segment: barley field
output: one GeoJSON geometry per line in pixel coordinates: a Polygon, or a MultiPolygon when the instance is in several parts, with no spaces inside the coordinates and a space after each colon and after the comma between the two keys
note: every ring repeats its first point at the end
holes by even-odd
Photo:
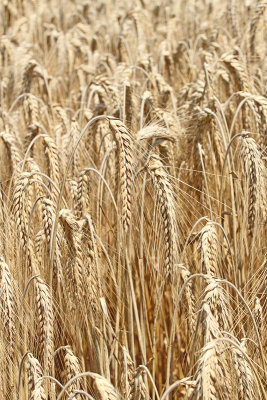
{"type": "Polygon", "coordinates": [[[252,0],[135,0],[0,0],[0,400],[65,400],[69,399],[114,400],[267,400],[266,324],[267,242],[267,2],[252,0]]]}

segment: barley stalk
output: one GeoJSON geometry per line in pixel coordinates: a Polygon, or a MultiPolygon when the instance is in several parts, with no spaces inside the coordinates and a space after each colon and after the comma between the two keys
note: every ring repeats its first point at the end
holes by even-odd
{"type": "Polygon", "coordinates": [[[120,120],[116,119],[109,119],[110,127],[116,139],[118,145],[119,151],[119,162],[120,184],[121,188],[122,208],[122,218],[124,230],[127,232],[130,224],[131,214],[132,194],[133,176],[132,145],[132,141],[131,137],[124,124],[120,120]]]}

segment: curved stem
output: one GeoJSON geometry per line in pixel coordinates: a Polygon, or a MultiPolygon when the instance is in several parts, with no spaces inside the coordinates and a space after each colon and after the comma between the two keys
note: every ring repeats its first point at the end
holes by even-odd
{"type": "Polygon", "coordinates": [[[169,394],[171,392],[177,387],[183,384],[184,385],[191,385],[195,384],[195,381],[189,381],[190,377],[186,377],[188,378],[184,378],[175,382],[170,386],[168,388],[164,393],[161,398],[160,400],[165,400],[165,399],[169,394]]]}
{"type": "Polygon", "coordinates": [[[94,377],[99,376],[98,374],[91,372],[83,372],[85,373],[81,373],[75,376],[68,381],[62,389],[57,399],[58,400],[60,400],[66,391],[67,388],[74,382],[81,377],[87,377],[96,378],[94,377]]]}
{"type": "Polygon", "coordinates": [[[77,394],[83,395],[89,399],[91,400],[95,400],[91,395],[86,392],[82,390],[74,390],[72,395],[67,398],[69,399],[73,399],[76,395],[77,394]]]}
{"type": "Polygon", "coordinates": [[[30,352],[26,352],[23,356],[20,362],[19,369],[18,380],[17,384],[18,400],[20,400],[20,386],[21,374],[24,361],[27,356],[30,352]]]}
{"type": "Polygon", "coordinates": [[[42,376],[37,380],[36,384],[41,381],[45,379],[48,379],[58,384],[62,390],[63,391],[64,390],[64,392],[68,395],[68,393],[64,388],[62,384],[55,378],[51,376],[47,375],[48,376],[42,376]]]}
{"type": "Polygon", "coordinates": [[[27,293],[30,283],[36,278],[39,277],[40,274],[38,274],[33,276],[28,280],[28,281],[25,288],[22,296],[21,305],[21,309],[23,308],[24,304],[25,297],[27,293]]]}
{"type": "Polygon", "coordinates": [[[139,365],[137,369],[138,371],[138,369],[142,369],[146,372],[150,379],[153,387],[154,389],[158,400],[160,400],[159,394],[157,388],[153,379],[150,372],[146,366],[144,365],[139,365]]]}

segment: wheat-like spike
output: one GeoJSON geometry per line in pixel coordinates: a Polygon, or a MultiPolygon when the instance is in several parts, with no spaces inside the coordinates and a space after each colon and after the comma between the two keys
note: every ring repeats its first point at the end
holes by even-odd
{"type": "Polygon", "coordinates": [[[139,41],[143,38],[146,33],[144,30],[145,26],[144,27],[145,23],[144,15],[141,11],[141,10],[136,8],[129,16],[133,19],[137,37],[138,41],[139,41]]]}
{"type": "Polygon", "coordinates": [[[175,250],[177,245],[177,237],[175,225],[175,211],[174,192],[167,173],[160,158],[154,153],[150,158],[148,166],[156,192],[157,196],[160,206],[160,211],[162,219],[163,224],[164,244],[165,248],[164,261],[164,268],[167,275],[171,273],[174,263],[175,250]]]}
{"type": "Polygon", "coordinates": [[[88,250],[88,255],[90,263],[94,265],[96,264],[98,255],[98,251],[96,247],[96,245],[95,230],[93,225],[91,216],[84,217],[81,221],[82,226],[81,226],[83,234],[84,242],[86,243],[88,250]]]}
{"type": "Polygon", "coordinates": [[[105,76],[100,75],[102,76],[99,76],[95,77],[94,83],[99,87],[101,95],[100,98],[100,102],[104,102],[103,103],[108,105],[109,109],[109,114],[111,115],[115,115],[118,109],[118,107],[120,103],[117,91],[115,85],[111,83],[111,81],[105,76]]]}
{"type": "Polygon", "coordinates": [[[203,301],[202,304],[201,308],[202,318],[202,327],[204,338],[204,344],[208,343],[215,338],[217,338],[221,336],[221,331],[218,322],[218,316],[216,308],[215,309],[215,316],[214,313],[214,306],[212,309],[208,302],[203,301]]]}
{"type": "Polygon", "coordinates": [[[255,53],[255,40],[257,28],[261,17],[263,14],[265,10],[266,5],[266,1],[265,3],[260,3],[256,5],[255,11],[250,24],[249,35],[249,47],[251,55],[254,55],[255,53]]]}
{"type": "Polygon", "coordinates": [[[237,43],[239,43],[240,34],[239,25],[237,19],[236,0],[231,0],[230,5],[230,13],[232,29],[234,38],[238,39],[237,40],[237,43]]]}
{"type": "Polygon", "coordinates": [[[121,380],[123,389],[124,397],[130,400],[143,400],[147,399],[147,389],[144,383],[143,379],[143,375],[144,371],[139,371],[139,368],[135,368],[134,363],[126,347],[123,347],[124,357],[124,365],[126,362],[125,370],[127,366],[127,377],[124,371],[121,378],[121,380]],[[125,383],[127,378],[127,384],[125,383]]]}
{"type": "MultiPolygon", "coordinates": [[[[238,378],[237,384],[238,400],[251,400],[254,398],[255,390],[255,386],[253,376],[250,365],[249,365],[242,352],[238,348],[234,347],[233,350],[233,358],[235,370],[238,378]]],[[[242,339],[240,345],[241,350],[246,353],[245,339],[242,339]]]]}
{"type": "Polygon", "coordinates": [[[176,138],[172,135],[172,131],[171,134],[168,129],[157,124],[153,125],[152,124],[148,126],[143,128],[139,131],[137,133],[137,140],[140,141],[146,140],[150,141],[154,139],[155,140],[167,142],[167,141],[170,142],[174,143],[176,138]]]}
{"type": "Polygon", "coordinates": [[[257,297],[256,296],[254,305],[253,310],[254,317],[257,324],[258,329],[261,336],[263,337],[264,319],[263,315],[263,311],[259,297],[257,297]]]}
{"type": "Polygon", "coordinates": [[[127,52],[125,47],[125,43],[122,36],[120,36],[117,44],[118,50],[118,56],[119,62],[124,63],[128,63],[129,61],[128,53],[127,52]]]}
{"type": "MultiPolygon", "coordinates": [[[[196,325],[196,312],[195,307],[196,301],[193,289],[193,284],[192,280],[186,285],[185,290],[185,294],[187,305],[188,324],[189,330],[193,331],[196,325]]],[[[183,284],[191,275],[189,271],[185,266],[181,265],[179,266],[179,271],[183,281],[183,284]]]]}
{"type": "Polygon", "coordinates": [[[149,122],[153,121],[151,120],[153,119],[157,119],[155,111],[155,102],[154,97],[150,91],[147,90],[143,93],[142,98],[142,103],[144,111],[144,116],[146,117],[146,121],[149,122]]]}
{"type": "MultiPolygon", "coordinates": [[[[194,186],[197,190],[197,194],[194,194],[199,196],[201,202],[207,202],[207,196],[203,196],[205,190],[203,190],[204,182],[203,175],[194,173],[194,170],[202,170],[205,165],[206,155],[205,148],[203,148],[203,138],[204,132],[209,130],[210,126],[210,116],[206,110],[194,105],[194,103],[192,100],[192,105],[189,105],[190,109],[192,107],[191,114],[192,112],[193,117],[190,123],[190,131],[197,132],[197,134],[193,134],[194,136],[193,144],[191,152],[191,160],[193,170],[190,173],[190,179],[194,180],[194,186]]],[[[200,101],[197,91],[196,102],[200,101]]]]}
{"type": "Polygon", "coordinates": [[[120,398],[114,387],[107,379],[102,376],[95,373],[90,374],[94,379],[94,386],[95,388],[98,392],[101,400],[117,400],[120,398]]]}
{"type": "Polygon", "coordinates": [[[44,229],[42,229],[35,235],[34,240],[34,245],[35,251],[39,265],[40,264],[42,263],[43,256],[43,252],[42,245],[45,241],[46,238],[45,235],[44,229]]]}
{"type": "Polygon", "coordinates": [[[130,395],[130,399],[133,400],[145,400],[149,398],[149,395],[148,390],[144,382],[143,375],[144,375],[144,371],[140,372],[138,370],[138,368],[137,368],[135,376],[133,380],[133,383],[130,395]]]}
{"type": "Polygon", "coordinates": [[[105,110],[107,107],[109,99],[106,97],[106,93],[104,88],[99,81],[98,83],[96,79],[92,82],[91,81],[90,88],[93,93],[95,99],[96,98],[100,101],[98,102],[100,103],[96,104],[95,111],[97,110],[99,106],[103,107],[105,110]]]}
{"type": "MultiPolygon", "coordinates": [[[[39,181],[38,184],[41,180],[41,178],[37,174],[41,172],[40,169],[39,165],[37,164],[33,158],[28,158],[26,162],[25,163],[25,170],[32,173],[32,179],[33,179],[36,181],[34,182],[39,181]]],[[[39,185],[37,185],[37,188],[39,188],[39,185]]]]}
{"type": "Polygon", "coordinates": [[[196,107],[199,106],[200,106],[201,100],[203,99],[203,95],[205,91],[205,83],[204,74],[196,83],[193,88],[193,91],[191,96],[190,97],[190,101],[188,101],[188,108],[192,110],[196,107]]]}
{"type": "Polygon", "coordinates": [[[195,375],[196,386],[193,395],[192,400],[223,400],[230,399],[229,387],[227,385],[226,374],[226,370],[223,362],[225,359],[221,353],[219,346],[213,342],[209,342],[202,350],[201,357],[199,361],[199,365],[195,375]]]}
{"type": "Polygon", "coordinates": [[[46,236],[47,242],[50,243],[53,225],[53,221],[55,213],[56,208],[55,203],[51,200],[45,197],[42,200],[42,219],[44,228],[44,232],[46,236]]]}
{"type": "Polygon", "coordinates": [[[30,395],[30,400],[47,400],[47,398],[43,385],[43,381],[39,379],[42,378],[43,374],[42,368],[38,360],[30,353],[28,354],[27,355],[26,362],[26,366],[28,378],[28,383],[30,395]]]}
{"type": "Polygon", "coordinates": [[[244,99],[245,98],[249,98],[247,99],[251,100],[250,105],[253,101],[253,105],[252,107],[255,112],[254,112],[257,131],[260,135],[259,141],[260,149],[262,149],[266,156],[267,137],[266,139],[267,119],[267,101],[266,97],[252,94],[250,93],[244,92],[240,92],[239,96],[244,99]]]}
{"type": "Polygon", "coordinates": [[[126,81],[125,86],[125,95],[124,114],[124,118],[127,126],[128,126],[131,131],[133,127],[134,117],[134,113],[133,94],[133,89],[130,83],[126,81]]]}
{"type": "Polygon", "coordinates": [[[2,322],[2,326],[4,337],[6,338],[9,354],[10,360],[14,361],[16,328],[15,325],[16,305],[14,289],[13,284],[13,279],[8,266],[5,262],[3,257],[0,255],[0,318],[2,322]]]}
{"type": "Polygon", "coordinates": [[[70,282],[69,281],[70,289],[70,293],[72,293],[72,297],[79,302],[84,298],[84,289],[83,285],[84,269],[81,246],[82,242],[81,237],[80,226],[75,217],[71,211],[66,209],[61,209],[59,216],[60,220],[63,227],[68,241],[71,246],[72,255],[72,259],[68,261],[70,264],[68,270],[70,282]],[[77,288],[77,293],[73,293],[72,289],[72,285],[77,288]]]}
{"type": "Polygon", "coordinates": [[[36,125],[39,121],[39,103],[36,97],[34,96],[30,93],[28,93],[27,97],[24,98],[23,105],[24,109],[25,119],[27,126],[36,126],[36,125]]]}
{"type": "Polygon", "coordinates": [[[222,56],[222,61],[225,63],[227,67],[231,69],[232,68],[236,75],[239,87],[239,90],[244,90],[242,91],[250,92],[250,84],[246,70],[243,64],[232,54],[225,54],[223,55],[222,56]]]}
{"type": "Polygon", "coordinates": [[[17,230],[18,235],[20,240],[20,245],[25,255],[26,265],[28,268],[30,274],[34,274],[38,273],[38,268],[35,262],[35,257],[31,235],[28,238],[28,220],[30,213],[30,206],[29,201],[31,197],[32,192],[31,177],[32,174],[28,172],[23,172],[17,176],[15,183],[13,194],[13,202],[12,206],[14,215],[13,215],[17,230]]]}
{"type": "Polygon", "coordinates": [[[111,119],[110,117],[109,121],[110,127],[114,135],[118,145],[119,151],[119,159],[120,181],[121,188],[122,208],[122,216],[123,226],[126,233],[130,225],[131,213],[132,196],[133,174],[133,162],[132,149],[133,145],[131,137],[128,131],[123,123],[118,119],[111,119]]]}
{"type": "MultiPolygon", "coordinates": [[[[56,352],[61,360],[60,364],[61,368],[60,374],[62,383],[66,384],[69,380],[75,376],[80,374],[82,371],[79,359],[75,356],[72,350],[71,346],[63,346],[56,350],[56,352]]],[[[81,380],[77,379],[73,384],[69,386],[69,388],[70,392],[76,389],[81,389],[81,380]]]]}
{"type": "Polygon", "coordinates": [[[130,399],[132,390],[133,388],[134,382],[133,378],[135,369],[134,367],[134,363],[129,353],[128,349],[124,346],[123,349],[122,359],[122,363],[124,367],[123,371],[121,375],[121,382],[122,390],[123,394],[126,399],[130,399]]]}
{"type": "Polygon", "coordinates": [[[85,214],[83,213],[88,213],[89,205],[89,201],[90,189],[89,184],[90,182],[87,169],[84,169],[79,175],[78,177],[77,190],[75,201],[75,212],[78,218],[83,218],[81,217],[85,214]]]}
{"type": "Polygon", "coordinates": [[[40,355],[44,368],[45,374],[50,374],[52,366],[54,347],[54,316],[52,300],[50,292],[47,286],[43,280],[38,277],[35,281],[36,298],[37,308],[37,325],[39,334],[38,339],[38,344],[40,351],[40,355]]]}
{"type": "Polygon", "coordinates": [[[92,217],[88,215],[88,216],[85,217],[86,223],[84,225],[82,220],[82,228],[83,228],[87,225],[88,225],[89,237],[87,240],[88,240],[88,247],[90,255],[92,255],[91,261],[95,263],[97,265],[99,257],[100,257],[100,250],[97,242],[95,226],[93,222],[92,217]]]}
{"type": "Polygon", "coordinates": [[[159,149],[160,157],[167,170],[168,173],[172,176],[176,175],[175,174],[174,165],[174,158],[173,145],[171,141],[163,141],[165,142],[159,144],[159,149]]]}
{"type": "Polygon", "coordinates": [[[3,58],[7,60],[5,61],[9,61],[13,59],[14,46],[14,42],[13,44],[10,36],[10,39],[7,35],[3,35],[1,42],[3,54],[3,58]]]}
{"type": "Polygon", "coordinates": [[[38,273],[38,268],[35,261],[34,246],[33,242],[32,229],[28,232],[28,227],[31,210],[31,198],[33,193],[33,189],[34,179],[38,184],[37,189],[39,186],[40,178],[38,175],[34,176],[35,168],[36,164],[31,161],[29,164],[30,167],[34,172],[24,172],[17,175],[14,187],[13,194],[13,204],[12,204],[14,215],[14,220],[16,225],[19,238],[21,243],[21,247],[26,257],[26,263],[30,273],[38,273]]]}
{"type": "Polygon", "coordinates": [[[55,106],[56,115],[60,122],[61,130],[61,131],[63,134],[67,134],[69,131],[70,127],[70,123],[66,110],[59,106],[55,106]]]}
{"type": "Polygon", "coordinates": [[[205,314],[204,338],[206,342],[210,341],[210,336],[213,338],[218,336],[220,331],[227,330],[230,325],[231,327],[231,315],[228,310],[229,306],[225,295],[222,288],[216,280],[211,276],[207,276],[206,281],[207,285],[204,292],[204,297],[202,303],[202,309],[205,314]],[[217,333],[214,335],[213,329],[217,333]]]}
{"type": "MultiPolygon", "coordinates": [[[[61,32],[58,36],[56,44],[56,48],[58,63],[58,69],[59,73],[63,75],[67,75],[70,67],[69,60],[69,56],[70,44],[63,32],[61,32]]],[[[62,18],[61,16],[62,23],[64,23],[62,18]]]]}
{"type": "MultiPolygon", "coordinates": [[[[109,124],[107,120],[101,120],[100,118],[100,120],[96,122],[95,132],[92,136],[92,139],[85,142],[85,145],[88,151],[91,151],[88,149],[90,149],[92,145],[92,140],[93,142],[93,146],[94,152],[93,150],[94,161],[97,166],[100,166],[100,160],[101,162],[103,156],[106,152],[109,147],[113,144],[113,139],[112,135],[109,135],[110,130],[109,129],[109,124]]],[[[107,170],[112,167],[111,166],[111,162],[109,157],[107,160],[107,170]]]]}
{"type": "Polygon", "coordinates": [[[78,186],[77,180],[73,179],[69,179],[68,184],[68,191],[70,199],[72,203],[73,208],[75,209],[76,198],[77,194],[77,184],[78,186]]]}
{"type": "Polygon", "coordinates": [[[29,190],[30,179],[31,175],[29,172],[23,172],[17,177],[14,188],[13,199],[13,204],[14,216],[19,236],[23,247],[26,247],[27,241],[27,229],[28,227],[25,210],[25,204],[27,200],[26,194],[26,190],[29,190]]]}
{"type": "Polygon", "coordinates": [[[216,228],[212,222],[208,222],[201,231],[200,240],[199,246],[201,251],[201,257],[203,273],[216,277],[219,276],[217,261],[218,247],[218,240],[216,228]]]}
{"type": "MultiPolygon", "coordinates": [[[[71,147],[67,149],[68,154],[66,155],[69,156],[71,150],[74,146],[75,145],[80,134],[80,128],[78,123],[74,118],[71,122],[71,124],[69,136],[69,141],[68,146],[70,146],[71,147]]],[[[81,155],[81,145],[80,147],[79,145],[74,154],[72,162],[72,171],[71,177],[75,177],[80,169],[81,155]]]]}
{"type": "Polygon", "coordinates": [[[21,88],[20,92],[21,94],[25,93],[29,93],[30,92],[32,77],[33,79],[33,74],[34,70],[37,65],[37,62],[31,58],[25,66],[22,77],[21,88]]]}
{"type": "Polygon", "coordinates": [[[215,100],[212,98],[209,103],[210,108],[206,107],[203,111],[207,114],[207,119],[211,121],[209,123],[210,127],[211,139],[213,143],[214,151],[216,159],[218,163],[219,170],[221,170],[223,166],[225,149],[221,132],[218,128],[218,125],[216,120],[214,116],[214,114],[217,110],[217,106],[215,100]]]}
{"type": "Polygon", "coordinates": [[[167,50],[163,52],[161,57],[163,58],[163,62],[164,66],[163,65],[164,71],[164,75],[166,76],[166,80],[171,84],[173,84],[173,79],[174,65],[171,53],[167,50]]]}
{"type": "MultiPolygon", "coordinates": [[[[52,232],[53,228],[53,222],[55,218],[55,213],[56,207],[53,201],[47,198],[43,198],[42,203],[42,219],[44,230],[45,240],[46,238],[47,253],[48,255],[48,250],[50,245],[52,232]]],[[[53,262],[53,277],[55,281],[62,282],[63,278],[63,274],[61,262],[62,256],[61,252],[60,239],[60,233],[58,230],[56,234],[56,239],[55,256],[53,262]]]]}
{"type": "MultiPolygon", "coordinates": [[[[44,134],[43,138],[45,150],[46,159],[47,159],[48,168],[48,172],[51,179],[58,188],[59,186],[59,181],[60,177],[59,168],[59,156],[57,147],[54,141],[50,136],[44,134]]],[[[55,203],[56,203],[58,195],[58,191],[56,189],[54,185],[51,185],[50,188],[52,199],[55,203]]]]}
{"type": "Polygon", "coordinates": [[[166,106],[168,102],[171,97],[173,91],[170,85],[169,86],[162,75],[158,73],[155,73],[154,76],[156,84],[159,94],[159,96],[157,96],[158,102],[158,106],[161,108],[167,107],[166,106]]]}
{"type": "MultiPolygon", "coordinates": [[[[1,180],[0,181],[0,226],[3,226],[4,220],[4,209],[5,207],[3,193],[3,186],[1,180]]],[[[0,246],[0,248],[0,253],[2,250],[0,246]]]]}
{"type": "Polygon", "coordinates": [[[1,132],[0,135],[6,147],[9,154],[9,158],[11,165],[11,170],[12,172],[15,171],[17,165],[20,163],[21,159],[21,158],[18,147],[16,143],[16,138],[10,133],[5,132],[1,132]]]}
{"type": "Polygon", "coordinates": [[[249,234],[252,235],[256,223],[261,215],[265,221],[266,219],[266,214],[267,206],[265,192],[266,186],[266,181],[264,173],[265,169],[261,156],[256,144],[255,140],[247,136],[241,138],[241,146],[242,158],[248,182],[248,226],[249,234]]]}

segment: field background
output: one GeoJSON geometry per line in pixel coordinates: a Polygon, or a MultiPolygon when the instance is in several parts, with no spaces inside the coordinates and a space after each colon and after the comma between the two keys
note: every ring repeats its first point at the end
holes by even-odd
{"type": "Polygon", "coordinates": [[[1,0],[0,5],[0,382],[0,399],[11,400],[77,399],[116,400],[180,399],[201,400],[229,399],[252,400],[266,399],[266,331],[267,205],[266,179],[267,135],[267,2],[234,0],[140,1],[1,0]]]}

